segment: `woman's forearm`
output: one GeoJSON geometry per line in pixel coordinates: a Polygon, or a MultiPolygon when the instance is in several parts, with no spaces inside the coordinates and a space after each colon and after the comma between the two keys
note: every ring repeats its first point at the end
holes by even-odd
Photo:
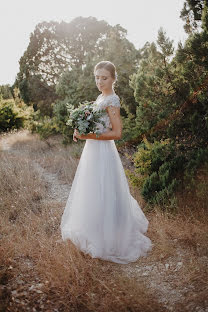
{"type": "Polygon", "coordinates": [[[103,140],[117,140],[121,139],[122,134],[112,130],[105,132],[101,134],[97,137],[96,138],[96,134],[92,133],[88,134],[86,137],[86,139],[103,140]]]}

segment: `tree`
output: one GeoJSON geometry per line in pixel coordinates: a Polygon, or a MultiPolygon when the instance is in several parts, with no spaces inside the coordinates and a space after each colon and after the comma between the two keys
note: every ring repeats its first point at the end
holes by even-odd
{"type": "Polygon", "coordinates": [[[207,97],[208,83],[208,48],[207,44],[208,40],[208,12],[206,3],[201,13],[202,25],[201,31],[197,31],[190,34],[184,45],[180,43],[174,57],[171,42],[160,29],[158,34],[157,45],[147,43],[141,51],[141,58],[137,73],[132,76],[131,83],[138,105],[136,113],[135,124],[132,128],[134,141],[138,143],[138,151],[135,155],[134,162],[136,175],[130,172],[130,179],[134,184],[139,182],[142,189],[142,193],[146,200],[152,203],[163,204],[175,191],[178,186],[182,187],[188,185],[192,179],[198,167],[208,161],[208,101],[207,97]],[[149,165],[148,170],[142,178],[142,186],[140,175],[145,169],[144,159],[149,165]]]}
{"type": "Polygon", "coordinates": [[[186,92],[181,93],[181,88],[186,89],[186,86],[181,78],[178,74],[176,68],[172,66],[170,60],[173,55],[174,50],[173,47],[173,42],[167,37],[165,32],[161,29],[159,29],[158,34],[157,45],[154,43],[146,43],[143,49],[140,50],[141,56],[138,71],[131,78],[130,84],[134,91],[135,98],[138,104],[137,107],[135,122],[135,135],[137,131],[137,136],[148,131],[159,122],[162,118],[166,118],[186,96],[186,92]]]}
{"type": "Polygon", "coordinates": [[[96,55],[102,55],[103,45],[108,31],[110,27],[105,21],[97,21],[96,18],[90,17],[87,18],[79,17],[69,23],[63,22],[44,22],[40,23],[36,26],[35,31],[31,34],[29,46],[20,60],[20,69],[15,83],[13,87],[19,87],[22,96],[27,104],[34,104],[34,108],[46,106],[50,107],[52,103],[57,97],[55,87],[62,73],[73,68],[80,70],[86,66],[86,61],[96,55]]]}
{"type": "Polygon", "coordinates": [[[202,12],[204,7],[208,2],[207,0],[187,0],[184,2],[184,6],[181,12],[180,16],[185,23],[184,27],[185,31],[189,34],[197,30],[201,25],[202,16],[202,12]]]}
{"type": "Polygon", "coordinates": [[[14,96],[12,96],[11,86],[8,84],[4,84],[6,85],[0,85],[0,94],[2,94],[2,98],[5,99],[10,99],[14,96]]]}

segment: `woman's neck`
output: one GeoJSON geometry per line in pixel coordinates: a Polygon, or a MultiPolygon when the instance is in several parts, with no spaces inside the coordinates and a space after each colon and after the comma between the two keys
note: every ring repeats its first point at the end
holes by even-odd
{"type": "Polygon", "coordinates": [[[111,91],[103,93],[102,94],[103,98],[104,97],[115,94],[115,92],[116,91],[112,90],[111,91]]]}

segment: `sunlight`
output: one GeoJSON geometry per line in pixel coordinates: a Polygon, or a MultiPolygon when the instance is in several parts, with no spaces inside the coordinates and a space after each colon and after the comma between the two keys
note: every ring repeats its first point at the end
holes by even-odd
{"type": "Polygon", "coordinates": [[[183,4],[183,0],[171,1],[160,0],[156,2],[153,0],[146,2],[142,1],[130,0],[126,2],[107,0],[101,3],[95,0],[81,1],[83,0],[71,1],[64,0],[58,1],[40,0],[34,1],[30,1],[30,6],[26,0],[16,1],[10,0],[1,4],[1,12],[3,12],[0,21],[0,31],[1,43],[5,48],[1,49],[0,64],[0,83],[13,83],[19,68],[18,61],[28,46],[30,35],[34,30],[36,25],[43,21],[64,21],[69,22],[76,17],[80,16],[87,17],[91,16],[95,17],[99,20],[104,20],[111,25],[119,24],[127,30],[127,37],[137,48],[141,48],[147,40],[151,42],[156,40],[158,29],[162,26],[166,31],[168,36],[174,40],[175,47],[180,39],[184,42],[185,36],[183,28],[183,24],[179,17],[183,4]]]}

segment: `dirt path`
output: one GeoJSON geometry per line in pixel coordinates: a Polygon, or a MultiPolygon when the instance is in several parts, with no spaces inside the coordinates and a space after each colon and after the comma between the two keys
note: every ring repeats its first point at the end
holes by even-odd
{"type": "MultiPolygon", "coordinates": [[[[177,312],[177,306],[187,298],[193,296],[197,289],[194,288],[193,284],[186,284],[178,282],[179,281],[181,272],[183,272],[184,268],[188,264],[188,250],[187,252],[177,247],[177,240],[173,241],[171,238],[169,243],[175,246],[175,253],[174,255],[160,261],[155,262],[154,257],[141,258],[136,263],[120,266],[115,270],[129,277],[135,278],[138,282],[143,280],[149,289],[150,287],[156,295],[159,301],[165,306],[167,310],[177,312]]],[[[46,182],[48,186],[48,192],[47,197],[43,200],[50,201],[55,201],[64,207],[70,190],[70,185],[62,182],[59,178],[57,173],[53,173],[43,167],[40,162],[31,157],[32,162],[35,169],[46,182]]],[[[24,132],[18,134],[16,133],[0,137],[0,149],[8,152],[21,154],[22,150],[13,147],[13,142],[22,136],[28,137],[29,133],[24,132]],[[10,139],[13,135],[13,140],[10,139]]],[[[195,305],[191,300],[187,311],[194,312],[208,312],[208,305],[203,307],[195,305]]],[[[203,265],[208,264],[208,258],[205,256],[200,259],[203,265]]],[[[37,287],[32,287],[35,289],[40,289],[37,287]]],[[[40,286],[39,281],[36,284],[40,286]]],[[[41,295],[41,290],[38,291],[41,295]]],[[[15,298],[15,291],[13,294],[15,298]]]]}
{"type": "MultiPolygon", "coordinates": [[[[64,183],[58,178],[58,174],[46,170],[37,160],[32,157],[31,156],[31,160],[34,168],[38,173],[41,177],[43,179],[44,179],[48,186],[48,192],[47,196],[44,200],[48,201],[49,200],[55,200],[58,202],[65,204],[70,191],[70,189],[71,185],[69,184],[64,183]]],[[[24,130],[25,131],[20,131],[17,133],[12,134],[4,135],[0,138],[0,150],[15,154],[22,154],[28,151],[27,150],[27,149],[22,150],[22,149],[17,148],[13,145],[15,141],[18,141],[18,139],[24,140],[25,139],[27,141],[31,135],[29,132],[24,130]]]]}
{"type": "Polygon", "coordinates": [[[66,203],[70,190],[70,188],[71,186],[67,184],[63,184],[58,178],[57,174],[49,172],[38,163],[36,162],[33,163],[35,169],[37,170],[40,175],[46,182],[48,186],[48,198],[46,198],[46,200],[51,199],[49,200],[54,200],[57,202],[64,203],[62,204],[66,203]]]}

